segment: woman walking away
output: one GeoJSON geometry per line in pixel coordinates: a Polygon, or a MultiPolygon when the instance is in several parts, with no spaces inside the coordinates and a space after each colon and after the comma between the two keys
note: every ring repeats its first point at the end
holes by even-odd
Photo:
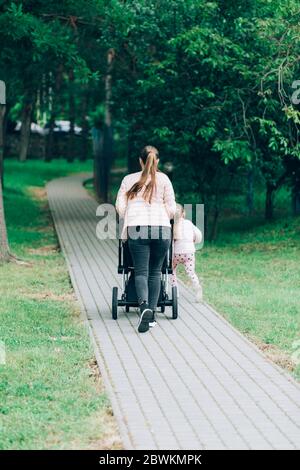
{"type": "Polygon", "coordinates": [[[197,275],[195,272],[195,243],[200,243],[202,240],[202,232],[189,220],[185,219],[185,212],[183,206],[177,203],[176,217],[175,215],[174,238],[173,273],[171,277],[171,286],[177,286],[176,267],[177,269],[178,264],[183,264],[187,274],[191,281],[196,297],[196,302],[201,302],[203,297],[202,288],[197,275]]]}
{"type": "Polygon", "coordinates": [[[142,149],[139,160],[141,167],[141,171],[125,176],[122,182],[117,196],[116,207],[120,217],[125,219],[121,235],[121,239],[128,239],[128,245],[132,257],[134,268],[135,285],[140,312],[138,331],[142,333],[148,331],[150,326],[155,325],[155,311],[160,293],[162,265],[171,243],[171,228],[170,219],[174,218],[176,207],[174,191],[168,176],[158,170],[159,156],[158,150],[152,146],[147,146],[142,149]]]}

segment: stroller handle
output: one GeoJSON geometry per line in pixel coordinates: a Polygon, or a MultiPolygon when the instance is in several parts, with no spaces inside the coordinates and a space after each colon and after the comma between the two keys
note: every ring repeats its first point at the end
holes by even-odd
{"type": "Polygon", "coordinates": [[[169,252],[169,258],[168,269],[169,273],[172,273],[172,268],[173,262],[172,264],[173,256],[173,248],[174,230],[174,219],[172,219],[170,220],[171,226],[171,242],[169,252]]]}

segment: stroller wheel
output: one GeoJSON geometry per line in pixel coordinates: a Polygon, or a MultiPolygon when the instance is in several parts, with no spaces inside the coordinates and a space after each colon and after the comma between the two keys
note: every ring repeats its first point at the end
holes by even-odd
{"type": "Polygon", "coordinates": [[[174,286],[172,288],[172,317],[173,319],[177,319],[178,317],[178,303],[177,292],[177,288],[178,287],[174,286]]]}
{"type": "Polygon", "coordinates": [[[115,321],[118,317],[118,287],[113,287],[112,294],[112,317],[115,321]]]}

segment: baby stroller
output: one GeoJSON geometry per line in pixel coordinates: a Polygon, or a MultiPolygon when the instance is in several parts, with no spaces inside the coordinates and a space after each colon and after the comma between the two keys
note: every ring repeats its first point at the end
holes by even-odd
{"type": "MultiPolygon", "coordinates": [[[[122,275],[122,289],[120,300],[118,297],[118,287],[113,287],[112,294],[112,318],[116,320],[118,317],[118,307],[125,306],[126,313],[130,311],[130,307],[138,307],[134,276],[134,268],[130,252],[127,241],[123,241],[119,239],[118,256],[118,273],[122,275]]],[[[172,242],[170,248],[165,258],[161,272],[161,288],[157,307],[160,308],[160,312],[165,312],[165,306],[172,306],[172,318],[176,319],[178,315],[177,287],[173,286],[171,290],[171,297],[169,297],[168,290],[169,285],[168,280],[168,275],[172,273],[172,242]]],[[[173,221],[171,221],[172,233],[172,241],[173,239],[173,221]]]]}

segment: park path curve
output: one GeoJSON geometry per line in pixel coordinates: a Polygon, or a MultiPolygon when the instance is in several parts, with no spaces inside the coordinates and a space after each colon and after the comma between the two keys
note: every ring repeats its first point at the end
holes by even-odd
{"type": "Polygon", "coordinates": [[[175,321],[163,314],[159,314],[158,325],[147,334],[139,335],[136,330],[138,318],[135,310],[128,313],[121,312],[117,321],[111,319],[111,293],[113,285],[119,285],[121,277],[117,275],[117,243],[113,240],[100,241],[96,236],[96,226],[100,219],[96,215],[97,203],[82,186],[88,175],[76,175],[51,181],[47,186],[49,202],[60,244],[67,262],[72,282],[90,331],[95,353],[118,422],[125,449],[300,449],[300,387],[291,377],[264,357],[260,351],[208,305],[194,303],[192,294],[186,287],[180,285],[179,318],[175,321]]]}

